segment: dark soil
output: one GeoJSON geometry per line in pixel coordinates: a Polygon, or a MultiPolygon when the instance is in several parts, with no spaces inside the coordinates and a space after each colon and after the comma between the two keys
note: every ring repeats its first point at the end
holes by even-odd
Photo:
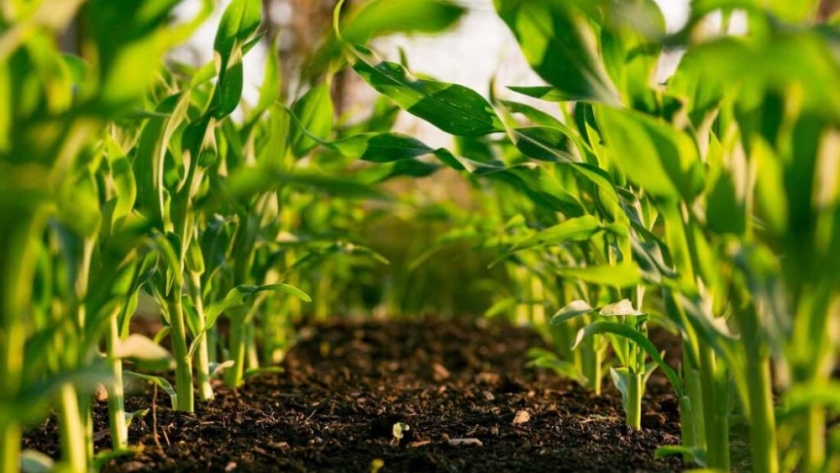
{"type": "MultiPolygon", "coordinates": [[[[257,376],[239,390],[217,389],[217,399],[208,403],[197,402],[195,414],[173,413],[165,395],[158,393],[154,410],[130,424],[130,442],[142,448],[137,454],[108,462],[102,472],[371,472],[374,462],[384,464],[379,472],[634,472],[683,471],[681,459],[653,459],[658,446],[680,443],[677,403],[665,381],[656,373],[650,381],[644,403],[646,410],[641,431],[624,427],[619,395],[605,379],[605,393],[599,397],[552,373],[525,368],[527,348],[544,344],[531,330],[478,322],[339,322],[318,326],[290,352],[283,364],[284,373],[257,376]],[[393,439],[393,426],[402,421],[410,427],[400,442],[393,439]],[[453,446],[460,439],[472,439],[453,446]]],[[[58,455],[56,421],[49,420],[26,435],[24,447],[58,455]]],[[[96,405],[97,448],[109,448],[106,402],[96,405]]],[[[152,407],[152,396],[137,396],[126,399],[129,412],[152,407]]]]}

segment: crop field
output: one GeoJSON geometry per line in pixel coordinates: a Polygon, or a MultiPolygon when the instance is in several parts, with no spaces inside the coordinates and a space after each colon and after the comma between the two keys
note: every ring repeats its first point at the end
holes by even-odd
{"type": "Polygon", "coordinates": [[[840,2],[829,0],[692,0],[685,25],[672,30],[655,0],[494,0],[485,8],[507,27],[540,86],[490,82],[483,91],[435,79],[435,70],[414,70],[409,53],[383,48],[389,35],[434,35],[453,29],[475,3],[452,0],[231,0],[201,0],[185,15],[180,0],[4,0],[0,6],[0,473],[179,472],[667,472],[840,473],[840,2]],[[219,18],[207,63],[180,63],[170,54],[210,18],[219,18]],[[443,148],[396,129],[408,114],[451,137],[443,148]],[[245,59],[257,49],[267,51],[260,82],[246,76],[245,59]],[[672,75],[657,77],[663,55],[681,53],[672,75]],[[353,103],[350,82],[376,95],[372,103],[353,103]],[[275,24],[279,7],[299,12],[297,23],[275,24]],[[284,27],[306,38],[289,44],[284,27]],[[260,88],[246,100],[248,83],[260,88]]]}

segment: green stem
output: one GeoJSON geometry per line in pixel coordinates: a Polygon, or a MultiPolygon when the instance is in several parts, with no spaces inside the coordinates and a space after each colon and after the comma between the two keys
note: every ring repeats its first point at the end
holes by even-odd
{"type": "Polygon", "coordinates": [[[10,419],[4,419],[0,425],[0,471],[11,473],[17,473],[19,470],[21,438],[22,435],[20,425],[10,419]]]}
{"type": "Polygon", "coordinates": [[[247,358],[246,367],[249,368],[259,368],[260,364],[256,342],[256,329],[254,323],[248,323],[246,326],[246,360],[247,358]]]}
{"type": "Polygon", "coordinates": [[[541,279],[536,275],[531,273],[530,290],[531,316],[531,321],[534,326],[545,326],[548,321],[546,317],[544,300],[545,296],[544,286],[541,279]]]}
{"type": "Polygon", "coordinates": [[[699,350],[700,356],[700,373],[703,396],[703,412],[706,437],[707,457],[708,468],[730,471],[729,458],[728,399],[729,394],[728,383],[725,378],[725,373],[718,372],[715,356],[711,348],[705,345],[701,345],[699,350]]]}
{"type": "Polygon", "coordinates": [[[688,351],[693,349],[690,343],[684,340],[682,349],[683,353],[683,379],[685,391],[690,407],[690,411],[680,411],[681,423],[691,425],[693,433],[693,443],[689,444],[685,444],[685,436],[683,439],[683,444],[690,447],[697,447],[705,449],[706,445],[706,434],[704,412],[702,384],[699,370],[692,366],[688,351]]]}
{"type": "Polygon", "coordinates": [[[21,426],[13,411],[9,408],[18,398],[22,389],[25,345],[27,335],[23,315],[29,313],[32,302],[32,290],[38,250],[44,225],[44,212],[39,209],[20,204],[21,199],[0,199],[0,381],[0,443],[0,472],[15,473],[19,471],[21,440],[21,426]]]}
{"type": "Polygon", "coordinates": [[[641,407],[642,395],[644,390],[643,377],[643,373],[630,373],[629,383],[627,396],[626,409],[626,424],[637,429],[641,429],[641,407]]]}
{"type": "MultiPolygon", "coordinates": [[[[693,448],[698,446],[698,440],[696,424],[694,421],[693,409],[689,395],[683,395],[680,399],[680,414],[681,432],[682,446],[689,448],[693,448]]],[[[690,462],[694,461],[694,456],[686,453],[684,457],[685,462],[690,462]]]]}
{"type": "Polygon", "coordinates": [[[821,471],[825,460],[825,408],[820,405],[811,405],[808,409],[807,414],[804,420],[804,454],[802,460],[802,473],[815,473],[821,471]]]}
{"type": "Polygon", "coordinates": [[[76,473],[87,473],[87,454],[85,428],[85,424],[79,409],[79,399],[76,388],[72,384],[66,383],[60,387],[59,410],[58,418],[61,449],[64,461],[71,472],[76,473]]]}
{"type": "Polygon", "coordinates": [[[109,330],[106,335],[106,349],[111,370],[114,380],[108,391],[108,403],[112,446],[114,450],[126,448],[128,444],[128,433],[124,405],[124,391],[122,363],[120,359],[116,357],[116,349],[120,339],[119,332],[118,318],[119,310],[117,310],[109,317],[109,330]]]}
{"type": "Polygon", "coordinates": [[[584,376],[587,378],[587,385],[597,395],[601,394],[602,365],[601,354],[595,345],[595,337],[589,337],[582,342],[581,358],[584,376]]]}
{"type": "Polygon", "coordinates": [[[770,361],[768,357],[756,353],[747,355],[747,386],[749,402],[751,453],[753,471],[771,473],[779,473],[775,415],[772,398],[770,370],[770,361]]]}
{"type": "Polygon", "coordinates": [[[176,386],[177,396],[176,411],[194,412],[194,398],[192,372],[192,361],[189,355],[186,334],[186,329],[182,303],[182,289],[176,282],[167,301],[171,327],[171,337],[176,365],[176,386]]]}
{"type": "MultiPolygon", "coordinates": [[[[214,395],[211,383],[209,356],[208,334],[206,333],[197,342],[195,357],[196,367],[196,374],[198,383],[199,395],[199,399],[203,401],[213,400],[214,395]]],[[[191,297],[196,311],[198,322],[198,329],[199,333],[205,332],[206,322],[201,293],[201,275],[196,272],[190,271],[190,289],[191,297]]]]}
{"type": "MultiPolygon", "coordinates": [[[[242,320],[241,314],[237,314],[231,319],[230,346],[230,356],[233,361],[233,365],[225,370],[224,375],[225,385],[229,387],[234,388],[241,386],[244,373],[244,367],[246,347],[245,338],[245,330],[242,320]]],[[[237,311],[234,308],[231,312],[237,311]]]]}

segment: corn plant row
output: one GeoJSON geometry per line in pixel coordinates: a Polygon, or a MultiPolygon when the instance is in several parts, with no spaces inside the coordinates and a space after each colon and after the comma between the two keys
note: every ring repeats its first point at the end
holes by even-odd
{"type": "MultiPolygon", "coordinates": [[[[174,409],[191,413],[196,402],[213,399],[213,378],[222,372],[225,385],[236,388],[250,375],[272,368],[288,347],[292,320],[303,312],[298,302],[311,300],[301,287],[323,298],[317,313],[327,314],[335,287],[353,277],[347,268],[384,260],[376,253],[347,239],[357,201],[387,198],[375,185],[394,176],[427,174],[438,167],[418,162],[401,164],[389,158],[396,107],[385,103],[367,118],[349,125],[334,122],[329,82],[342,63],[334,41],[320,49],[304,79],[307,91],[292,101],[281,94],[278,56],[269,54],[257,104],[242,103],[244,56],[262,39],[260,0],[233,0],[222,15],[213,46],[215,59],[201,68],[162,63],[165,52],[186,39],[212,12],[215,1],[204,1],[196,16],[178,24],[171,19],[178,0],[99,1],[11,1],[0,12],[0,255],[0,472],[15,473],[20,467],[86,473],[116,455],[130,452],[126,430],[133,413],[125,413],[123,378],[130,375],[154,383],[170,395],[174,409]],[[41,419],[52,409],[57,413],[62,458],[58,464],[36,452],[20,452],[22,426],[41,419]],[[99,385],[107,387],[113,451],[93,455],[92,397],[99,385]],[[165,327],[152,340],[128,331],[141,297],[152,297],[160,307],[165,327]],[[78,56],[60,52],[55,38],[75,21],[80,45],[78,56]],[[348,168],[359,158],[385,164],[350,174],[348,168]],[[221,316],[230,321],[227,337],[216,328],[221,316]],[[174,367],[174,387],[161,373],[174,367]],[[316,269],[319,281],[306,280],[316,269]],[[159,344],[167,340],[171,353],[159,344]]],[[[377,0],[355,11],[346,31],[359,42],[393,31],[437,31],[454,23],[464,10],[445,2],[411,0],[399,9],[377,0]]]]}
{"type": "Polygon", "coordinates": [[[827,432],[827,415],[840,409],[840,384],[829,376],[838,358],[840,231],[840,65],[838,59],[837,18],[817,22],[818,2],[693,1],[687,26],[667,34],[661,12],[652,0],[628,1],[494,0],[496,11],[515,36],[529,65],[546,83],[542,86],[509,86],[507,91],[554,104],[554,114],[520,101],[502,99],[492,89],[490,101],[466,87],[411,75],[405,64],[386,62],[364,45],[345,38],[341,45],[348,62],[361,78],[406,111],[457,137],[455,150],[432,149],[408,137],[401,140],[405,153],[426,154],[467,175],[488,207],[496,209],[504,228],[476,239],[478,245],[503,248],[498,262],[509,267],[517,290],[490,309],[491,313],[511,313],[538,326],[557,343],[557,353],[534,352],[536,364],[551,366],[599,391],[608,345],[616,355],[608,372],[622,395],[628,424],[638,428],[645,381],[654,369],[662,369],[680,402],[682,447],[660,449],[660,454],[678,454],[714,471],[730,471],[730,419],[738,415],[749,426],[752,470],[772,473],[781,471],[826,472],[840,469],[840,432],[827,432]],[[681,337],[683,363],[669,367],[645,333],[649,320],[673,328],[681,337]],[[665,50],[685,50],[676,72],[662,85],[652,82],[660,57],[665,50]],[[747,34],[727,34],[732,13],[737,11],[746,20],[747,34]],[[709,31],[707,19],[716,13],[722,18],[720,31],[709,31]],[[555,304],[557,314],[547,322],[542,309],[555,304]]]}

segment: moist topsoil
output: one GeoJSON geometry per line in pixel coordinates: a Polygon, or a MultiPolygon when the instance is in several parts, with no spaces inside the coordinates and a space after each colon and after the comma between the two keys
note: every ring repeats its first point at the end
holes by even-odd
{"type": "MultiPolygon", "coordinates": [[[[680,458],[654,459],[656,447],[680,444],[678,402],[663,377],[655,372],[645,393],[641,431],[624,426],[620,395],[605,378],[603,394],[597,395],[549,371],[526,367],[529,347],[547,347],[544,341],[531,330],[485,321],[449,321],[427,320],[418,322],[393,321],[324,323],[307,330],[282,363],[283,372],[258,375],[236,390],[218,387],[213,402],[197,401],[194,415],[172,411],[168,397],[161,392],[126,397],[127,412],[150,409],[145,415],[134,418],[130,426],[130,443],[140,449],[136,454],[111,460],[101,470],[107,472],[372,472],[452,472],[636,472],[681,471],[686,468],[680,458]],[[407,428],[399,440],[394,437],[394,425],[402,422],[407,428]]],[[[56,420],[51,418],[26,433],[23,448],[34,448],[54,457],[59,456],[56,420]]],[[[102,452],[110,447],[106,402],[99,401],[94,410],[96,447],[102,452]]]]}

